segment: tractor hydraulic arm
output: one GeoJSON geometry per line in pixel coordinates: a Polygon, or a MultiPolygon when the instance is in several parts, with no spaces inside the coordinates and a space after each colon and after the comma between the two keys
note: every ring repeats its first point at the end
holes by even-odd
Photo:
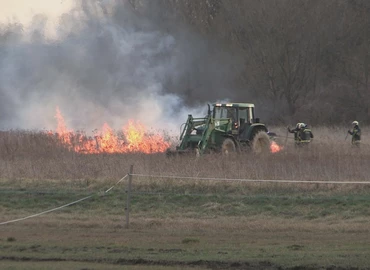
{"type": "Polygon", "coordinates": [[[214,131],[215,127],[214,119],[212,118],[210,114],[209,113],[207,120],[205,124],[205,128],[203,132],[202,138],[199,142],[198,144],[199,154],[202,155],[207,147],[212,133],[214,131]]]}

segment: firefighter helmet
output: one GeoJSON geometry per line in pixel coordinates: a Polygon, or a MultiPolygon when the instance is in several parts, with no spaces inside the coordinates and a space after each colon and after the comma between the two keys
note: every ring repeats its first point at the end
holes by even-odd
{"type": "Polygon", "coordinates": [[[297,129],[301,129],[305,127],[305,124],[303,123],[297,123],[296,127],[297,129]]]}
{"type": "Polygon", "coordinates": [[[360,123],[358,121],[354,121],[353,120],[352,125],[358,125],[360,123]]]}

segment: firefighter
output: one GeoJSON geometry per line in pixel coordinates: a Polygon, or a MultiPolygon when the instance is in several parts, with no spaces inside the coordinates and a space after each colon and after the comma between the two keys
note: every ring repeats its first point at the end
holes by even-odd
{"type": "Polygon", "coordinates": [[[290,129],[290,127],[287,128],[289,133],[294,133],[295,144],[298,146],[303,145],[310,143],[312,138],[314,137],[312,131],[309,129],[307,124],[303,123],[297,123],[295,129],[290,129]]]}
{"type": "Polygon", "coordinates": [[[348,130],[348,132],[351,136],[352,134],[352,145],[354,145],[359,146],[361,139],[361,130],[359,126],[359,122],[357,121],[353,121],[352,124],[353,127],[352,130],[348,130]]]}
{"type": "Polygon", "coordinates": [[[312,132],[310,128],[308,128],[308,125],[304,123],[301,123],[301,129],[299,133],[298,134],[300,142],[301,143],[310,143],[313,138],[314,137],[312,132]]]}
{"type": "Polygon", "coordinates": [[[289,125],[287,128],[288,132],[293,133],[294,133],[294,139],[297,144],[298,138],[298,132],[300,131],[301,125],[303,123],[297,123],[295,128],[294,129],[290,129],[289,125]]]}

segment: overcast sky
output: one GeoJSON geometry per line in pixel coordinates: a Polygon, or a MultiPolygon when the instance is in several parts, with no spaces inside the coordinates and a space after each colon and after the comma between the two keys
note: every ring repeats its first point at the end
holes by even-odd
{"type": "Polygon", "coordinates": [[[27,27],[31,23],[32,19],[35,14],[45,14],[48,18],[47,32],[51,37],[55,36],[55,27],[57,27],[58,23],[59,16],[64,13],[69,11],[73,6],[73,0],[0,0],[0,23],[13,22],[19,22],[27,27]]]}

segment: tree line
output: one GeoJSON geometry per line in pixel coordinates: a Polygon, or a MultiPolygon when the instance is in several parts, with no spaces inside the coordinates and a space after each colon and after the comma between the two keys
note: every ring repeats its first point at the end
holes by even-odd
{"type": "MultiPolygon", "coordinates": [[[[208,101],[214,98],[231,98],[236,101],[247,101],[257,103],[259,112],[271,121],[281,123],[291,120],[300,120],[316,124],[332,124],[347,123],[354,119],[364,122],[370,122],[370,87],[369,83],[370,67],[370,1],[364,0],[206,0],[199,1],[189,0],[129,0],[134,10],[154,20],[160,25],[176,35],[177,28],[172,25],[182,25],[218,46],[212,57],[217,57],[220,51],[226,51],[235,64],[227,64],[233,78],[225,90],[219,92],[214,85],[202,84],[202,76],[196,75],[196,65],[177,91],[190,103],[208,101]]],[[[230,77],[230,72],[225,77],[230,77]]]]}

